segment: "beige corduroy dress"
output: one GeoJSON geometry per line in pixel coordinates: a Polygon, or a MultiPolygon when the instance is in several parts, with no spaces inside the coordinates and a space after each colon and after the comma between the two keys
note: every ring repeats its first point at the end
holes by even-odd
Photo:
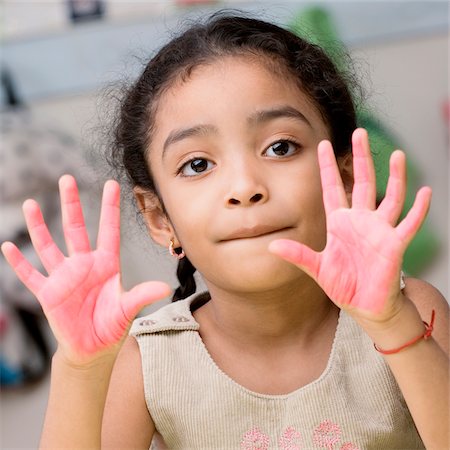
{"type": "MultiPolygon", "coordinates": [[[[411,416],[395,380],[382,356],[376,352],[370,339],[346,313],[341,310],[330,357],[326,368],[319,378],[307,385],[287,395],[266,395],[250,391],[237,383],[219,368],[209,354],[199,334],[199,326],[191,312],[191,304],[206,301],[204,296],[195,296],[166,306],[152,314],[135,320],[130,333],[137,339],[141,352],[146,402],[157,431],[158,448],[162,448],[161,441],[170,449],[199,450],[265,450],[274,449],[289,450],[308,449],[351,450],[400,450],[425,448],[417,432],[411,416]]],[[[292,364],[308,364],[300,359],[292,364]]]]}

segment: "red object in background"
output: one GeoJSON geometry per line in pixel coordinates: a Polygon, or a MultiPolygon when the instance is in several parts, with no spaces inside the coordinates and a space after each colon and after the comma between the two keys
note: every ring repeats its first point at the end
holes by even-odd
{"type": "Polygon", "coordinates": [[[175,2],[179,5],[186,6],[200,4],[215,3],[215,0],[178,0],[175,2]]]}
{"type": "Polygon", "coordinates": [[[2,337],[6,331],[8,327],[8,321],[7,317],[4,313],[0,312],[0,337],[2,337]]]}
{"type": "Polygon", "coordinates": [[[71,21],[75,23],[93,20],[97,20],[102,18],[104,14],[105,5],[103,0],[68,0],[68,4],[71,21]]]}

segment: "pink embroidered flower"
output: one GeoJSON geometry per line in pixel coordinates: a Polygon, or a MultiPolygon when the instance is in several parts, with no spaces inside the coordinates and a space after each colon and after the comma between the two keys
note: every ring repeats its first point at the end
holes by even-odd
{"type": "Polygon", "coordinates": [[[340,450],[359,450],[359,448],[354,444],[350,442],[345,442],[340,448],[340,450]]]}
{"type": "Polygon", "coordinates": [[[302,447],[301,434],[292,427],[287,427],[284,431],[279,441],[279,448],[282,450],[300,450],[302,447]]]}
{"type": "Polygon", "coordinates": [[[255,427],[245,433],[242,439],[241,444],[241,450],[267,450],[269,447],[269,437],[258,428],[255,427]]]}
{"type": "Polygon", "coordinates": [[[313,436],[314,444],[327,449],[332,450],[335,444],[339,442],[341,435],[341,431],[340,426],[328,420],[322,422],[315,428],[313,436]]]}

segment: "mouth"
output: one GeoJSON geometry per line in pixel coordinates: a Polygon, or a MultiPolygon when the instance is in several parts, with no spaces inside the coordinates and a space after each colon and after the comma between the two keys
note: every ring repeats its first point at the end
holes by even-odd
{"type": "Polygon", "coordinates": [[[282,228],[270,226],[259,225],[254,227],[242,228],[234,231],[220,241],[222,242],[235,240],[256,238],[270,235],[291,229],[293,227],[282,227],[282,228]]]}

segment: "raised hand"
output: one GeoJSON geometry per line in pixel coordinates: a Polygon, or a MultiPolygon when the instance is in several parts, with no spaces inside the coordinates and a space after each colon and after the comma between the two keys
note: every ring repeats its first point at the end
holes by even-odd
{"type": "Polygon", "coordinates": [[[76,183],[73,177],[65,175],[59,181],[64,234],[68,252],[67,258],[56,245],[51,236],[45,223],[38,204],[32,200],[27,200],[24,204],[23,209],[29,233],[34,247],[49,276],[44,276],[29,263],[14,244],[6,241],[2,246],[2,250],[8,262],[21,280],[38,299],[65,357],[72,363],[81,364],[91,361],[105,353],[117,352],[118,345],[125,335],[131,321],[142,307],[166,296],[170,293],[170,287],[160,282],[145,282],[124,293],[121,285],[119,248],[120,244],[120,211],[119,207],[120,195],[119,185],[110,179],[105,185],[103,195],[99,229],[96,250],[91,249],[84,221],[76,183]]]}
{"type": "Polygon", "coordinates": [[[330,141],[323,141],[319,144],[318,152],[327,228],[327,242],[323,251],[317,252],[302,244],[295,241],[282,239],[271,242],[269,250],[275,254],[296,265],[312,277],[319,284],[330,299],[339,307],[347,310],[355,317],[377,321],[389,320],[400,308],[400,272],[404,252],[418,230],[427,213],[431,198],[431,189],[427,187],[421,188],[417,193],[414,204],[404,219],[397,225],[404,204],[406,185],[405,154],[399,150],[392,153],[390,161],[390,173],[385,198],[376,209],[376,193],[375,172],[366,131],[362,129],[356,129],[352,138],[354,183],[350,208],[330,141]]]}

